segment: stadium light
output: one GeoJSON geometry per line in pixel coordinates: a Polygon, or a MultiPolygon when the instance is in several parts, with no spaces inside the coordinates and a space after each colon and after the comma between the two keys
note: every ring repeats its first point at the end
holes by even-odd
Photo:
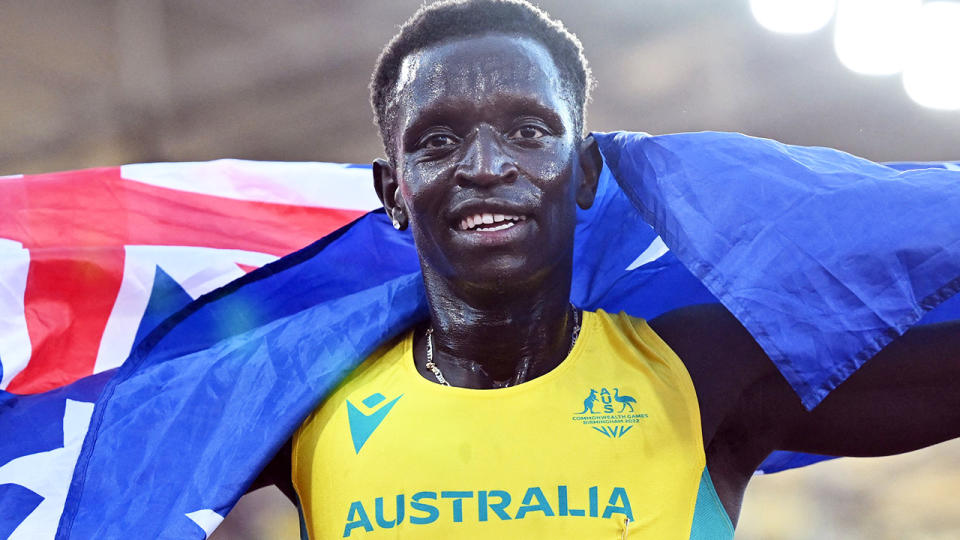
{"type": "Polygon", "coordinates": [[[914,19],[919,12],[922,4],[921,0],[839,0],[836,12],[835,31],[835,51],[840,61],[848,68],[858,73],[869,75],[890,75],[898,73],[904,69],[906,53],[911,33],[907,29],[912,28],[914,19]]]}
{"type": "Polygon", "coordinates": [[[798,34],[809,33],[819,30],[828,24],[834,13],[836,0],[750,0],[750,5],[753,16],[761,26],[773,32],[789,34],[798,34]]]}
{"type": "Polygon", "coordinates": [[[920,105],[931,108],[949,110],[960,110],[960,3],[956,2],[937,1],[924,4],[918,14],[916,22],[909,38],[909,45],[903,76],[903,85],[909,97],[920,105]]]}

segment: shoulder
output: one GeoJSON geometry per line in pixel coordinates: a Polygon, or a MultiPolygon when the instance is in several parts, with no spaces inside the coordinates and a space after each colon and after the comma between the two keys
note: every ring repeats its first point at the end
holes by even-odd
{"type": "Polygon", "coordinates": [[[731,517],[737,515],[742,494],[754,471],[777,445],[792,424],[787,420],[797,417],[803,410],[799,400],[786,381],[743,325],[719,303],[678,309],[651,320],[650,325],[681,359],[693,381],[701,412],[701,426],[708,467],[716,489],[731,517]]]}
{"type": "Polygon", "coordinates": [[[723,425],[741,424],[748,428],[756,421],[752,416],[761,406],[750,402],[754,395],[770,399],[770,387],[775,394],[786,388],[781,376],[772,363],[750,334],[734,316],[720,304],[704,304],[677,309],[651,320],[650,326],[681,360],[693,381],[700,405],[705,444],[708,446],[723,425]]]}
{"type": "Polygon", "coordinates": [[[673,387],[680,387],[688,393],[696,406],[696,398],[689,373],[682,359],[654,329],[649,321],[622,312],[614,314],[599,310],[584,319],[585,324],[592,326],[592,335],[600,334],[600,339],[609,350],[608,356],[632,365],[640,372],[653,372],[673,387]]]}
{"type": "Polygon", "coordinates": [[[738,320],[720,304],[701,304],[673,310],[649,321],[651,327],[683,361],[693,377],[706,371],[713,377],[724,374],[739,386],[750,383],[750,379],[767,371],[772,365],[754,339],[738,320]]]}
{"type": "Polygon", "coordinates": [[[700,356],[707,354],[727,354],[717,350],[721,347],[732,347],[735,353],[763,352],[742,325],[722,304],[715,303],[689,306],[668,312],[651,320],[649,324],[675,351],[700,356]]]}
{"type": "Polygon", "coordinates": [[[749,383],[754,377],[763,375],[774,367],[750,334],[730,312],[720,304],[701,304],[674,310],[653,319],[648,323],[655,333],[681,358],[693,377],[705,371],[714,376],[725,374],[724,379],[728,378],[742,386],[749,383]]]}
{"type": "Polygon", "coordinates": [[[593,331],[601,334],[603,340],[610,346],[620,350],[624,355],[641,358],[647,364],[658,365],[676,372],[684,378],[689,379],[689,374],[682,359],[653,326],[654,321],[650,321],[632,316],[624,312],[614,313],[609,313],[602,310],[597,310],[584,319],[585,324],[592,324],[596,327],[593,331]]]}

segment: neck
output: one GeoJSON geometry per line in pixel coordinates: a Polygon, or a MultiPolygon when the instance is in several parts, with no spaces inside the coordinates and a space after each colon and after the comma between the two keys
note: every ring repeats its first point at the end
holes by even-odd
{"type": "MultiPolygon", "coordinates": [[[[460,287],[427,271],[424,275],[433,331],[433,353],[435,362],[451,385],[472,388],[493,388],[514,385],[539,376],[551,370],[563,361],[569,351],[574,322],[569,300],[571,273],[569,265],[537,282],[506,290],[499,288],[479,290],[471,287],[460,287]]],[[[435,376],[425,368],[425,362],[418,362],[418,369],[432,380],[435,376]]]]}

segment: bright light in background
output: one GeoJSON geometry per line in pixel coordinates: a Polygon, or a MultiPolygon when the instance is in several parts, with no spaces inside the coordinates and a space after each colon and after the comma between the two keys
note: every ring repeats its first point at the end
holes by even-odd
{"type": "Polygon", "coordinates": [[[760,25],[774,32],[792,34],[811,33],[824,27],[831,21],[837,0],[750,0],[751,11],[760,25]]]}
{"type": "Polygon", "coordinates": [[[835,24],[835,48],[837,56],[844,65],[855,72],[870,75],[893,75],[903,70],[906,54],[906,50],[910,37],[910,32],[906,31],[921,8],[921,0],[840,0],[837,9],[837,18],[835,24]]]}
{"type": "Polygon", "coordinates": [[[921,0],[750,0],[751,11],[759,24],[771,31],[790,34],[809,33],[823,28],[836,15],[834,26],[834,48],[841,63],[855,72],[867,75],[894,75],[902,72],[903,85],[909,97],[921,106],[945,110],[960,110],[960,0],[939,0],[925,2],[921,0]]]}
{"type": "Polygon", "coordinates": [[[939,1],[924,4],[919,14],[910,36],[910,45],[906,64],[903,75],[903,82],[906,92],[914,101],[923,106],[937,109],[960,110],[960,3],[939,1]]]}

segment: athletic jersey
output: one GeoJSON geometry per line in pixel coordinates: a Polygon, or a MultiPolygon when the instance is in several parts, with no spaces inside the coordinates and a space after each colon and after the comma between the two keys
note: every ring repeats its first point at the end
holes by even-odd
{"type": "Polygon", "coordinates": [[[305,527],[311,539],[342,538],[518,538],[635,539],[733,538],[733,529],[706,472],[698,403],[692,382],[681,361],[643,320],[600,312],[584,312],[580,335],[567,358],[550,372],[514,387],[481,390],[442,386],[422,377],[414,365],[411,332],[384,346],[360,366],[307,419],[294,436],[292,470],[305,527]]]}

